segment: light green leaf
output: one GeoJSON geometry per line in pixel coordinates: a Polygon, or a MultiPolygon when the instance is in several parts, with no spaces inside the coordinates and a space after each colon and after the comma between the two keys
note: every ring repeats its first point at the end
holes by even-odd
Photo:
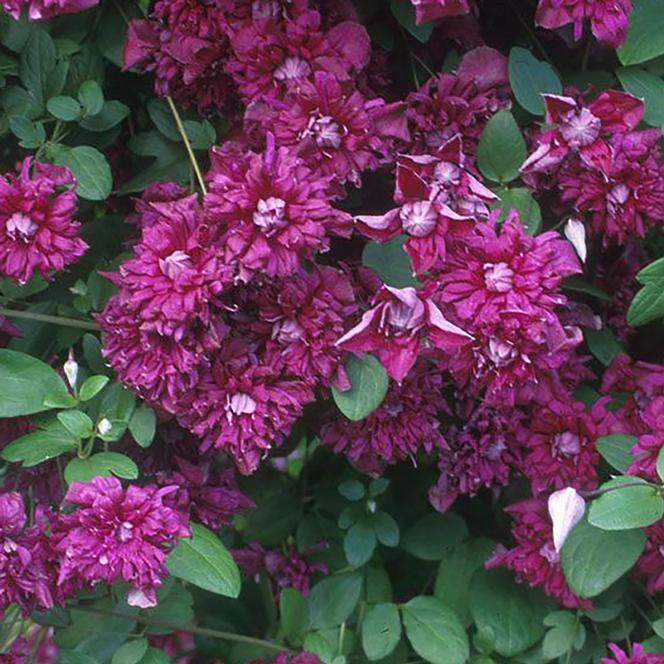
{"type": "Polygon", "coordinates": [[[79,391],[79,397],[81,401],[88,401],[97,395],[108,383],[110,379],[106,376],[102,375],[95,375],[90,377],[84,382],[79,391]]]}
{"type": "Polygon", "coordinates": [[[367,658],[372,661],[380,660],[392,653],[401,639],[401,625],[397,606],[391,602],[368,606],[362,625],[362,645],[367,658]]]}
{"type": "Polygon", "coordinates": [[[596,528],[583,519],[572,531],[565,542],[561,554],[561,563],[567,582],[574,593],[583,598],[595,597],[608,588],[623,575],[629,571],[641,554],[645,546],[645,534],[640,530],[630,530],[618,532],[610,532],[596,528]]]}
{"type": "Polygon", "coordinates": [[[502,110],[495,114],[489,121],[485,127],[479,142],[477,158],[479,170],[487,178],[495,182],[507,183],[518,177],[520,168],[527,156],[526,144],[521,132],[509,110],[502,110]]]}
{"type": "Polygon", "coordinates": [[[139,472],[137,465],[133,460],[123,454],[112,452],[102,452],[84,459],[78,458],[72,459],[65,468],[64,475],[66,481],[70,485],[74,482],[89,482],[96,477],[109,477],[113,475],[123,479],[134,480],[138,478],[139,472]]]}
{"type": "Polygon", "coordinates": [[[647,285],[651,283],[664,283],[664,257],[663,257],[654,261],[639,271],[636,276],[636,280],[643,285],[647,285]]]}
{"type": "Polygon", "coordinates": [[[658,475],[660,479],[664,481],[664,447],[659,450],[656,466],[658,475]]]}
{"type": "Polygon", "coordinates": [[[136,409],[129,422],[129,429],[134,439],[140,446],[145,448],[151,445],[155,435],[156,429],[156,415],[153,409],[143,405],[136,409]]]}
{"type": "Polygon", "coordinates": [[[69,396],[69,392],[59,375],[48,365],[36,358],[19,352],[0,348],[0,417],[15,417],[37,413],[48,409],[44,404],[44,399],[49,395],[59,396],[63,398],[69,396]]]}
{"type": "Polygon", "coordinates": [[[39,430],[21,437],[7,445],[0,455],[5,460],[13,463],[22,462],[25,467],[31,467],[56,457],[64,453],[73,451],[77,447],[79,440],[71,435],[57,420],[53,420],[39,430]]]}
{"type": "Polygon", "coordinates": [[[618,68],[617,75],[625,91],[645,100],[644,120],[653,127],[662,128],[664,124],[664,80],[647,71],[634,67],[618,68]]]}
{"type": "Polygon", "coordinates": [[[46,139],[46,133],[42,123],[38,122],[34,122],[22,116],[14,116],[9,119],[9,127],[12,132],[19,139],[19,145],[27,149],[33,149],[38,147],[44,143],[46,139]]]}
{"type": "Polygon", "coordinates": [[[664,13],[662,9],[661,0],[634,0],[633,9],[630,15],[630,25],[626,41],[617,51],[620,61],[625,65],[636,64],[650,60],[664,54],[664,13]]]}
{"type": "Polygon", "coordinates": [[[510,189],[502,188],[496,192],[500,199],[500,201],[494,204],[493,208],[499,208],[503,210],[502,219],[506,218],[508,213],[512,210],[516,210],[523,225],[529,235],[535,235],[540,231],[542,223],[542,218],[540,206],[528,189],[520,187],[510,189]]]}
{"type": "Polygon", "coordinates": [[[362,255],[362,261],[363,265],[375,271],[385,284],[396,288],[417,287],[421,286],[420,282],[413,276],[413,271],[410,259],[404,249],[404,243],[408,238],[404,236],[399,236],[386,243],[370,242],[365,246],[362,255]]]}
{"type": "Polygon", "coordinates": [[[346,558],[351,566],[355,568],[360,567],[370,560],[376,546],[376,536],[372,525],[368,518],[363,518],[355,523],[348,531],[344,538],[344,550],[346,558]]]}
{"type": "Polygon", "coordinates": [[[192,538],[182,539],[168,557],[167,568],[172,575],[214,593],[234,598],[239,595],[241,584],[239,570],[231,555],[218,537],[201,525],[193,523],[191,526],[192,538]]]}
{"type": "Polygon", "coordinates": [[[372,355],[367,353],[360,358],[351,355],[346,364],[346,370],[352,385],[351,389],[342,392],[333,387],[332,390],[333,398],[339,409],[347,418],[353,421],[358,421],[364,419],[380,406],[387,394],[389,381],[387,374],[378,360],[372,355]]]}
{"type": "Polygon", "coordinates": [[[510,51],[508,65],[510,85],[519,104],[529,112],[535,115],[544,115],[545,107],[542,93],[558,94],[562,94],[562,84],[557,74],[550,65],[535,58],[529,50],[514,46],[510,51]]]}
{"type": "Polygon", "coordinates": [[[61,147],[55,154],[55,161],[58,165],[67,166],[73,173],[77,181],[76,192],[78,196],[92,201],[104,200],[110,195],[112,188],[112,174],[107,161],[103,154],[91,146],[79,146],[72,148],[61,147]]]}
{"type": "Polygon", "coordinates": [[[46,98],[45,93],[48,84],[48,80],[56,66],[56,51],[53,41],[48,33],[40,28],[32,30],[25,46],[20,55],[19,70],[20,80],[40,110],[44,108],[46,98]]]}
{"type": "Polygon", "coordinates": [[[664,501],[656,488],[649,486],[641,478],[625,476],[613,479],[601,486],[601,490],[608,490],[593,501],[590,506],[587,520],[593,525],[604,530],[626,530],[648,526],[658,521],[664,514],[664,501]]]}
{"type": "Polygon", "coordinates": [[[637,437],[626,434],[612,434],[598,439],[596,443],[597,450],[604,459],[614,468],[619,471],[624,473],[632,463],[631,448],[637,443],[637,437]]]}
{"type": "Polygon", "coordinates": [[[347,620],[357,605],[360,598],[362,587],[362,576],[358,573],[353,572],[331,576],[322,580],[313,587],[308,598],[310,624],[313,629],[320,629],[332,627],[336,627],[347,620]]]}
{"type": "Polygon", "coordinates": [[[58,413],[57,418],[67,431],[77,438],[83,438],[90,437],[94,430],[94,424],[88,415],[78,410],[66,410],[58,413]]]}
{"type": "Polygon", "coordinates": [[[406,635],[416,653],[428,662],[435,664],[464,664],[470,655],[470,647],[465,629],[453,611],[437,598],[420,596],[414,598],[402,607],[402,613],[406,635]]]}
{"type": "Polygon", "coordinates": [[[629,308],[627,315],[627,322],[634,327],[644,325],[660,318],[664,317],[664,281],[660,282],[653,281],[649,283],[636,294],[629,308]]]}
{"type": "Polygon", "coordinates": [[[80,103],[71,97],[67,96],[56,96],[48,99],[46,106],[50,114],[59,119],[68,122],[75,121],[80,118],[82,111],[80,103]]]}
{"type": "Polygon", "coordinates": [[[104,96],[101,88],[97,82],[93,80],[88,80],[81,84],[78,91],[78,98],[85,111],[86,116],[94,116],[102,111],[104,103],[104,96]]]}
{"type": "Polygon", "coordinates": [[[134,639],[127,642],[117,650],[112,659],[110,664],[137,664],[144,656],[148,648],[148,641],[142,637],[138,639],[134,639]]]}
{"type": "Polygon", "coordinates": [[[293,588],[286,588],[281,591],[279,601],[281,621],[280,625],[285,638],[291,643],[296,646],[301,645],[308,629],[309,621],[307,602],[300,592],[293,588]]]}

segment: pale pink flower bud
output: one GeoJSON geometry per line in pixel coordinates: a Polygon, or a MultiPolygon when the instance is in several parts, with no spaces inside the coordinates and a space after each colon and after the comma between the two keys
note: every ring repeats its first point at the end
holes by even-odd
{"type": "Polygon", "coordinates": [[[573,487],[567,487],[551,494],[548,500],[548,509],[553,525],[553,539],[555,551],[559,553],[563,545],[569,534],[577,523],[582,519],[585,511],[585,501],[577,492],[573,487]]]}

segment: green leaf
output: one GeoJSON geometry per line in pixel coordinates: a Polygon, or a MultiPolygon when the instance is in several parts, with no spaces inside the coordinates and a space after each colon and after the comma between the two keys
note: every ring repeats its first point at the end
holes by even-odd
{"type": "Polygon", "coordinates": [[[495,114],[489,121],[485,127],[479,142],[477,156],[478,166],[483,175],[490,180],[504,184],[513,180],[519,175],[519,170],[527,155],[526,144],[521,132],[512,115],[508,110],[502,110],[495,114]]]}
{"type": "Polygon", "coordinates": [[[368,607],[362,625],[362,645],[367,658],[372,661],[380,660],[392,653],[401,639],[401,625],[397,605],[390,603],[382,603],[368,607]]]}
{"type": "Polygon", "coordinates": [[[612,434],[598,439],[596,443],[597,450],[600,454],[612,467],[621,472],[624,473],[634,461],[631,455],[631,448],[636,444],[638,439],[634,436],[626,434],[612,434]]]}
{"type": "Polygon", "coordinates": [[[130,111],[129,107],[118,101],[105,101],[100,112],[93,116],[83,118],[80,123],[81,127],[89,131],[96,132],[102,132],[107,131],[120,123],[129,115],[130,111]]]}
{"type": "Polygon", "coordinates": [[[421,286],[420,282],[413,276],[413,271],[410,259],[404,249],[404,243],[408,238],[403,235],[397,237],[386,243],[368,242],[362,253],[362,261],[363,265],[375,271],[385,284],[396,288],[417,287],[421,286]]]}
{"type": "Polygon", "coordinates": [[[373,565],[366,568],[366,596],[365,598],[368,603],[379,603],[392,601],[392,589],[390,579],[384,567],[376,566],[373,565]]]}
{"type": "Polygon", "coordinates": [[[70,485],[74,482],[89,482],[96,477],[109,477],[113,475],[123,479],[134,480],[139,477],[139,471],[135,462],[123,454],[112,452],[102,452],[84,459],[78,458],[72,459],[65,468],[64,475],[66,481],[70,485]]]}
{"type": "Polygon", "coordinates": [[[578,278],[571,277],[563,280],[562,287],[567,290],[584,293],[592,296],[604,301],[609,302],[611,301],[611,297],[603,291],[595,286],[578,278]]]}
{"type": "Polygon", "coordinates": [[[626,41],[617,51],[621,63],[625,65],[636,64],[650,60],[664,54],[664,16],[660,0],[634,0],[633,9],[630,15],[630,26],[626,41]]]}
{"type": "Polygon", "coordinates": [[[86,116],[94,116],[102,111],[104,103],[104,96],[101,88],[97,82],[93,80],[88,80],[81,84],[78,91],[78,98],[85,111],[86,116]]]}
{"type": "Polygon", "coordinates": [[[567,582],[575,594],[583,598],[596,597],[631,569],[643,551],[646,539],[642,530],[628,530],[620,532],[610,532],[596,528],[583,519],[572,531],[565,542],[561,552],[561,563],[567,582]]]}
{"type": "Polygon", "coordinates": [[[80,103],[71,97],[67,96],[56,96],[48,99],[46,106],[49,113],[53,116],[61,120],[68,122],[79,120],[82,111],[80,103]]]}
{"type": "Polygon", "coordinates": [[[184,121],[183,124],[185,131],[193,149],[200,150],[207,150],[215,144],[217,138],[215,129],[209,121],[205,120],[201,122],[191,121],[184,121]]]}
{"type": "Polygon", "coordinates": [[[402,27],[422,43],[427,43],[433,31],[434,25],[431,21],[420,25],[416,24],[415,8],[409,0],[391,0],[390,4],[392,13],[402,27]]]}
{"type": "Polygon", "coordinates": [[[310,624],[313,629],[336,627],[347,620],[357,605],[360,598],[362,587],[362,576],[358,573],[354,572],[332,576],[322,580],[313,587],[308,598],[310,624]]]}
{"type": "Polygon", "coordinates": [[[157,648],[150,646],[143,657],[137,664],[171,664],[172,660],[165,652],[157,648]]]}
{"type": "Polygon", "coordinates": [[[470,655],[470,647],[465,629],[453,611],[437,598],[420,596],[414,598],[402,607],[402,613],[406,635],[416,653],[425,660],[434,664],[464,664],[470,655]]]}
{"type": "Polygon", "coordinates": [[[39,430],[28,434],[17,439],[5,447],[0,456],[5,460],[13,463],[22,462],[25,467],[31,467],[56,457],[64,453],[73,451],[77,446],[79,441],[70,434],[57,420],[53,420],[39,430]]]}
{"type": "Polygon", "coordinates": [[[146,406],[141,406],[134,411],[129,423],[129,429],[135,441],[142,447],[146,448],[151,445],[155,435],[156,429],[156,415],[153,409],[146,406]]]}
{"type": "Polygon", "coordinates": [[[88,415],[78,410],[66,410],[58,413],[57,418],[67,431],[77,438],[84,438],[89,437],[93,434],[94,428],[94,424],[88,415]]]}
{"type": "Polygon", "coordinates": [[[656,488],[649,486],[642,479],[635,477],[625,476],[612,479],[601,486],[601,490],[610,489],[601,495],[591,503],[588,515],[588,521],[593,525],[604,530],[626,530],[648,526],[659,520],[664,514],[664,501],[656,488]]]}
{"type": "Polygon", "coordinates": [[[160,133],[172,142],[181,142],[182,138],[176,124],[169,106],[165,101],[153,97],[148,102],[147,107],[148,115],[160,133]]]}
{"type": "Polygon", "coordinates": [[[535,235],[540,231],[542,223],[542,218],[540,206],[527,188],[516,187],[511,189],[502,188],[497,191],[500,201],[494,204],[492,208],[500,208],[503,210],[502,221],[506,218],[508,213],[512,210],[516,210],[528,234],[535,235]]]}
{"type": "Polygon", "coordinates": [[[625,91],[637,97],[645,99],[644,121],[654,127],[662,128],[664,124],[664,80],[649,72],[633,67],[618,69],[617,75],[625,91]]]}
{"type": "Polygon", "coordinates": [[[293,588],[286,588],[281,591],[279,600],[281,623],[281,629],[285,638],[293,645],[298,646],[302,644],[309,625],[308,609],[306,600],[300,592],[293,588]]]}
{"type": "Polygon", "coordinates": [[[341,412],[350,420],[357,421],[364,419],[380,406],[387,394],[389,382],[387,374],[377,358],[367,353],[360,358],[350,355],[345,367],[352,385],[351,389],[342,392],[333,387],[332,392],[334,401],[341,412]]]}
{"type": "Polygon", "coordinates": [[[355,523],[348,531],[344,538],[344,550],[346,558],[351,566],[355,568],[360,567],[370,560],[376,547],[376,536],[372,525],[368,518],[363,518],[355,523]]]}
{"type": "Polygon", "coordinates": [[[109,377],[102,375],[95,375],[90,377],[84,382],[79,391],[79,397],[81,401],[88,401],[97,395],[109,382],[109,377]]]}
{"type": "Polygon", "coordinates": [[[656,260],[639,271],[636,276],[637,281],[642,284],[647,285],[651,283],[664,282],[664,257],[656,260]]]}
{"type": "Polygon", "coordinates": [[[144,656],[148,648],[148,641],[143,638],[139,638],[128,641],[116,651],[111,660],[111,664],[137,664],[144,656]]]}
{"type": "Polygon", "coordinates": [[[495,638],[495,651],[506,657],[512,657],[527,650],[539,640],[544,631],[542,620],[548,609],[541,595],[524,584],[517,585],[511,573],[505,570],[480,570],[474,575],[470,591],[470,612],[478,629],[492,628],[495,638]]]}
{"type": "Polygon", "coordinates": [[[350,501],[360,501],[365,495],[365,489],[363,484],[357,480],[345,480],[337,487],[340,494],[350,501]]]}
{"type": "Polygon", "coordinates": [[[641,326],[658,319],[664,317],[664,282],[653,282],[649,283],[636,294],[629,308],[627,315],[627,322],[631,325],[635,327],[641,326]]]}
{"type": "Polygon", "coordinates": [[[455,612],[465,626],[471,622],[471,618],[468,606],[470,597],[469,587],[473,574],[485,564],[495,548],[495,543],[488,539],[473,539],[468,541],[460,543],[450,550],[446,551],[440,563],[434,587],[434,595],[455,611],[455,612]]]}
{"type": "Polygon", "coordinates": [[[48,365],[36,358],[19,352],[0,348],[0,418],[23,416],[41,412],[48,409],[44,404],[44,399],[49,395],[64,397],[69,396],[69,392],[59,375],[48,365]]]}
{"type": "Polygon", "coordinates": [[[390,547],[394,547],[398,545],[400,536],[399,527],[397,523],[393,517],[384,511],[379,511],[374,514],[372,521],[373,528],[379,541],[384,545],[390,547]]]}
{"type": "Polygon", "coordinates": [[[42,28],[33,29],[20,56],[19,69],[20,80],[27,90],[38,109],[43,110],[46,98],[45,91],[48,84],[48,80],[56,66],[56,50],[52,39],[42,28]]]}
{"type": "Polygon", "coordinates": [[[545,107],[542,93],[557,94],[562,94],[562,83],[553,68],[547,63],[536,59],[529,50],[518,47],[514,47],[510,50],[508,66],[510,85],[519,104],[533,115],[544,115],[545,107]]]}
{"type": "Polygon", "coordinates": [[[58,658],[58,664],[100,664],[99,660],[89,654],[73,651],[75,650],[60,650],[58,658]]]}
{"type": "Polygon", "coordinates": [[[595,330],[588,327],[584,333],[585,340],[592,354],[606,367],[610,366],[616,356],[625,352],[624,348],[618,341],[612,331],[606,328],[602,330],[595,330]]]}
{"type": "MultiPolygon", "coordinates": [[[[295,530],[302,518],[302,504],[300,499],[288,493],[280,492],[259,503],[257,507],[249,513],[243,534],[247,541],[255,540],[267,547],[275,547],[295,530]]],[[[319,537],[316,541],[320,541],[319,537]]]]}
{"type": "Polygon", "coordinates": [[[19,145],[27,149],[37,148],[45,142],[46,138],[46,133],[41,122],[34,122],[24,117],[18,116],[14,116],[9,119],[9,127],[12,132],[19,139],[19,145]]]}
{"type": "Polygon", "coordinates": [[[110,194],[112,189],[112,174],[107,161],[103,154],[91,146],[79,146],[72,148],[61,147],[55,154],[55,164],[66,166],[71,170],[77,180],[76,195],[89,200],[97,201],[106,199],[110,194]]]}
{"type": "Polygon", "coordinates": [[[148,617],[156,623],[148,626],[146,632],[150,634],[169,634],[173,632],[173,628],[178,628],[184,630],[194,621],[193,598],[190,592],[183,587],[181,583],[176,583],[174,579],[170,578],[173,583],[169,588],[167,580],[158,593],[158,602],[157,606],[143,611],[148,617]],[[160,623],[170,625],[164,628],[160,623]]]}
{"type": "Polygon", "coordinates": [[[217,594],[235,598],[239,595],[241,584],[239,570],[231,555],[216,535],[201,525],[192,522],[191,526],[192,538],[182,539],[168,557],[167,567],[170,573],[174,576],[189,582],[196,586],[217,594]]]}
{"type": "Polygon", "coordinates": [[[402,539],[401,548],[417,558],[423,560],[434,561],[441,560],[449,549],[468,537],[468,530],[464,521],[460,516],[452,513],[443,514],[435,513],[429,513],[406,530],[402,539]]]}
{"type": "Polygon", "coordinates": [[[659,450],[658,453],[656,467],[659,478],[664,482],[664,447],[659,450]]]}

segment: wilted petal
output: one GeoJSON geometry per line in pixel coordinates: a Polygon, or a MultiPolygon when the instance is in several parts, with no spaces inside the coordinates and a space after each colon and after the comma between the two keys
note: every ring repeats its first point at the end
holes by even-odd
{"type": "Polygon", "coordinates": [[[585,501],[577,492],[573,487],[567,487],[566,488],[552,493],[548,500],[548,509],[553,525],[553,540],[556,553],[560,551],[567,537],[576,524],[582,519],[585,511],[585,501]]]}

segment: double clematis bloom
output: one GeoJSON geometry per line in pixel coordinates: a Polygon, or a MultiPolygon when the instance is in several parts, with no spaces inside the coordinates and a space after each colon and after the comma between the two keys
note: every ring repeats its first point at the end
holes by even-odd
{"type": "Polygon", "coordinates": [[[416,21],[417,25],[427,22],[444,18],[458,16],[462,16],[470,13],[472,6],[472,0],[411,0],[411,4],[415,7],[416,21]]]}
{"type": "Polygon", "coordinates": [[[536,22],[539,26],[549,29],[556,29],[569,24],[573,24],[575,40],[580,40],[583,34],[584,21],[588,21],[593,35],[600,41],[614,48],[621,46],[626,38],[629,26],[629,16],[632,9],[632,0],[540,0],[536,15],[536,22]]]}
{"type": "Polygon", "coordinates": [[[439,308],[429,299],[421,299],[415,289],[409,287],[401,289],[384,286],[373,299],[371,308],[362,316],[361,322],[340,338],[336,343],[342,348],[356,352],[375,352],[388,374],[399,383],[403,380],[414,365],[423,347],[424,335],[430,344],[444,351],[450,351],[471,340],[470,335],[444,318],[439,308]]]}
{"type": "Polygon", "coordinates": [[[123,581],[131,585],[127,600],[130,605],[145,608],[157,605],[156,592],[166,574],[166,556],[180,538],[189,537],[188,518],[163,504],[163,498],[178,490],[176,486],[159,488],[152,486],[141,487],[132,485],[125,489],[118,479],[97,477],[88,484],[76,483],[71,485],[64,502],[75,507],[73,512],[60,514],[53,525],[52,546],[60,561],[58,584],[77,590],[93,588],[99,582],[112,583],[123,581]]]}
{"type": "Polygon", "coordinates": [[[19,19],[23,10],[27,10],[27,16],[30,21],[46,21],[57,16],[81,12],[97,5],[100,0],[2,0],[0,4],[4,10],[17,20],[19,19]]]}
{"type": "Polygon", "coordinates": [[[63,270],[83,255],[89,246],[79,237],[81,225],[74,218],[77,206],[77,197],[74,190],[75,180],[69,169],[37,162],[28,157],[23,162],[18,176],[8,173],[0,177],[0,277],[7,277],[23,285],[37,272],[47,279],[54,273],[63,270]]]}

